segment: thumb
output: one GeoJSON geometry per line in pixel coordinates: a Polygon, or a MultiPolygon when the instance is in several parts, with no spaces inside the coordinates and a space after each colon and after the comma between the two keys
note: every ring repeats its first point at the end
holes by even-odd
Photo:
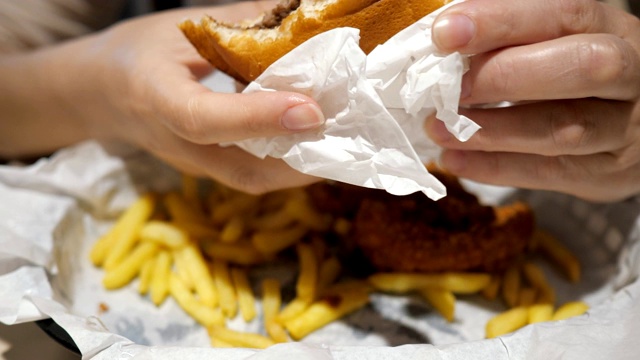
{"type": "Polygon", "coordinates": [[[202,86],[200,90],[189,92],[184,98],[173,99],[173,110],[167,124],[174,133],[189,141],[200,144],[209,144],[240,140],[250,138],[283,135],[313,129],[322,125],[326,121],[319,105],[313,99],[301,94],[290,92],[260,92],[244,94],[215,93],[202,86]]]}

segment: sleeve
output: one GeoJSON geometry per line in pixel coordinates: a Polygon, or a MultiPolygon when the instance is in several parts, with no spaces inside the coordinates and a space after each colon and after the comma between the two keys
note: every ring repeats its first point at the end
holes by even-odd
{"type": "Polygon", "coordinates": [[[0,1],[0,53],[18,52],[32,49],[89,33],[107,26],[117,20],[122,13],[126,0],[21,0],[19,1],[0,1]]]}

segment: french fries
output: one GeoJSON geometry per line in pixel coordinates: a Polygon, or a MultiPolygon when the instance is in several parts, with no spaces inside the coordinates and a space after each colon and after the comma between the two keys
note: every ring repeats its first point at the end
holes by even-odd
{"type": "MultiPolygon", "coordinates": [[[[249,195],[215,184],[206,204],[202,201],[197,179],[184,175],[181,192],[171,192],[160,196],[145,194],[120,216],[113,227],[95,243],[89,255],[91,261],[105,270],[103,284],[106,289],[121,288],[139,276],[137,291],[157,306],[171,298],[190,316],[208,330],[213,347],[234,347],[265,348],[276,343],[302,339],[309,334],[365,306],[372,291],[402,294],[414,292],[420,294],[447,322],[455,321],[456,295],[481,294],[486,300],[503,299],[507,309],[487,322],[485,330],[488,338],[506,334],[528,324],[559,320],[582,314],[589,308],[584,302],[574,301],[555,309],[556,294],[541,268],[527,256],[520,259],[503,273],[473,273],[453,272],[433,274],[417,273],[373,273],[366,281],[341,279],[342,265],[322,237],[327,230],[344,236],[350,232],[351,221],[317,211],[310,202],[308,194],[301,189],[290,189],[259,196],[249,195]],[[298,274],[295,285],[295,298],[283,304],[280,281],[272,278],[264,279],[260,295],[262,317],[258,317],[258,305],[248,276],[253,266],[276,260],[285,249],[295,249],[298,261],[298,274]],[[233,330],[226,327],[226,322],[239,314],[245,322],[262,321],[262,331],[269,336],[233,330]]],[[[544,255],[555,264],[570,281],[579,281],[580,269],[576,256],[545,231],[538,231],[530,250],[544,255]]]]}
{"type": "Polygon", "coordinates": [[[378,273],[369,277],[369,281],[377,290],[399,293],[404,293],[420,289],[429,288],[439,288],[448,290],[454,293],[463,294],[469,294],[478,292],[487,286],[492,278],[489,274],[477,273],[451,273],[433,274],[411,273],[378,273]]]}

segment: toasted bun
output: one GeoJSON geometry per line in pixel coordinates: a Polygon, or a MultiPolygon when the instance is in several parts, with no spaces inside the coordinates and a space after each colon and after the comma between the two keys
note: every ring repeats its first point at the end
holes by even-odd
{"type": "Polygon", "coordinates": [[[241,24],[230,24],[219,22],[208,16],[203,17],[198,25],[189,19],[178,25],[201,55],[217,68],[242,82],[250,82],[262,73],[268,66],[300,44],[317,34],[339,27],[352,27],[360,29],[360,46],[366,54],[403,29],[445,4],[449,0],[281,0],[280,4],[271,12],[255,20],[241,24]]]}

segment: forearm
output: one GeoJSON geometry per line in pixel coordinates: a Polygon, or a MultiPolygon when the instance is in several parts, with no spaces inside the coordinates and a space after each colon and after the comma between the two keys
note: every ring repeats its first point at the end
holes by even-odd
{"type": "Polygon", "coordinates": [[[60,88],[59,79],[64,76],[73,77],[73,74],[65,74],[65,69],[58,66],[58,60],[52,58],[50,50],[45,50],[0,57],[0,134],[0,158],[9,159],[16,159],[47,154],[57,149],[86,138],[88,134],[86,127],[78,117],[74,115],[70,105],[71,100],[66,98],[66,92],[60,88]]]}

